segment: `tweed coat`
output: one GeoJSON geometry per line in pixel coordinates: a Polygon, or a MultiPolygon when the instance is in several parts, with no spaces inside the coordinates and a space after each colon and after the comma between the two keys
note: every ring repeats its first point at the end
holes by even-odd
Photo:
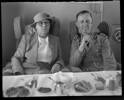
{"type": "MultiPolygon", "coordinates": [[[[37,65],[38,48],[39,44],[38,42],[38,38],[37,34],[33,33],[35,34],[27,34],[27,33],[23,35],[21,40],[15,53],[11,60],[11,63],[13,72],[19,72],[23,73],[24,69],[27,68],[31,69],[36,67],[37,65]]],[[[48,34],[49,40],[48,38],[49,44],[49,46],[52,52],[52,61],[50,63],[50,70],[55,63],[56,65],[56,63],[61,65],[62,68],[64,65],[64,63],[61,57],[61,48],[59,38],[57,36],[49,35],[48,34]]]]}

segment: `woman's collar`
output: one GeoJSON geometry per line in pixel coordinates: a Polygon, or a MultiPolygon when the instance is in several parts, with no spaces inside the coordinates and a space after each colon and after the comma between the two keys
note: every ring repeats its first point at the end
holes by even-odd
{"type": "Polygon", "coordinates": [[[43,38],[38,35],[38,41],[40,42],[44,41],[48,42],[48,36],[44,38],[43,38]]]}

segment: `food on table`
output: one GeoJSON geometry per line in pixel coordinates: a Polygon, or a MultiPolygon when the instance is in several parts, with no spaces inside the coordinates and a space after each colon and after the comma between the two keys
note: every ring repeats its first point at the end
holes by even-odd
{"type": "Polygon", "coordinates": [[[117,87],[116,81],[114,79],[110,79],[112,80],[109,80],[108,89],[112,91],[114,91],[117,87]]]}
{"type": "Polygon", "coordinates": [[[84,81],[84,80],[77,83],[74,84],[74,88],[76,91],[77,92],[85,92],[85,93],[90,91],[92,88],[92,84],[91,86],[90,82],[84,81]]]}
{"type": "Polygon", "coordinates": [[[32,80],[30,81],[25,83],[25,86],[30,87],[28,88],[32,88],[35,84],[35,87],[37,87],[37,80],[32,80]]]}
{"type": "Polygon", "coordinates": [[[11,87],[7,89],[6,94],[8,97],[14,97],[12,96],[17,97],[25,97],[29,95],[30,93],[30,91],[26,88],[24,86],[21,86],[17,87],[11,87]]]}
{"type": "Polygon", "coordinates": [[[39,87],[38,90],[40,93],[46,93],[51,92],[51,88],[45,87],[39,87]]]}
{"type": "Polygon", "coordinates": [[[97,81],[101,81],[104,85],[106,82],[106,81],[103,77],[99,76],[98,76],[94,79],[97,81]]]}
{"type": "Polygon", "coordinates": [[[104,90],[105,86],[105,84],[102,84],[104,83],[100,81],[95,84],[96,90],[104,90]]]}
{"type": "Polygon", "coordinates": [[[25,85],[26,86],[30,88],[34,87],[33,86],[32,81],[30,82],[26,82],[25,85]]]}
{"type": "MultiPolygon", "coordinates": [[[[62,76],[63,80],[55,80],[51,77],[47,77],[55,83],[54,85],[54,89],[52,89],[56,92],[60,89],[61,90],[61,94],[63,94],[63,92],[65,89],[69,89],[70,88],[72,84],[71,85],[72,80],[71,79],[65,80],[64,79],[62,76]]],[[[68,78],[66,76],[63,77],[68,78]]]]}
{"type": "Polygon", "coordinates": [[[121,73],[117,73],[116,78],[116,80],[119,86],[122,86],[122,78],[121,80],[122,76],[121,78],[121,73]]]}
{"type": "Polygon", "coordinates": [[[17,87],[17,88],[19,92],[20,93],[16,96],[19,97],[25,97],[29,96],[30,92],[28,88],[27,90],[27,88],[23,86],[21,86],[17,87]]]}
{"type": "Polygon", "coordinates": [[[11,87],[6,90],[6,94],[9,98],[10,97],[17,95],[18,91],[18,89],[14,87],[11,87]]]}
{"type": "Polygon", "coordinates": [[[95,84],[96,90],[104,90],[106,84],[106,80],[101,76],[96,75],[98,76],[96,76],[93,74],[91,75],[95,76],[95,82],[96,80],[97,82],[95,84]]]}
{"type": "Polygon", "coordinates": [[[111,79],[109,79],[108,86],[107,86],[109,90],[113,91],[116,90],[120,85],[121,87],[122,82],[121,75],[121,73],[117,73],[117,75],[111,79]]]}

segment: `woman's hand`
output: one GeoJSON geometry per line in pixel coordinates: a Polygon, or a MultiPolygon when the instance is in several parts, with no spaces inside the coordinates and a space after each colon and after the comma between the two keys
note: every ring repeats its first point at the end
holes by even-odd
{"type": "Polygon", "coordinates": [[[54,73],[60,71],[61,65],[59,64],[54,64],[52,67],[51,72],[54,73]]]}
{"type": "Polygon", "coordinates": [[[82,72],[82,70],[78,67],[71,67],[73,66],[70,67],[72,72],[82,72]]]}
{"type": "Polygon", "coordinates": [[[35,29],[29,25],[28,24],[25,28],[25,32],[28,34],[32,35],[35,31],[35,29]]]}
{"type": "Polygon", "coordinates": [[[14,75],[23,75],[24,73],[19,72],[15,72],[14,75]]]}
{"type": "Polygon", "coordinates": [[[44,70],[39,70],[39,71],[35,73],[37,74],[50,74],[50,71],[46,69],[42,69],[44,70]]]}

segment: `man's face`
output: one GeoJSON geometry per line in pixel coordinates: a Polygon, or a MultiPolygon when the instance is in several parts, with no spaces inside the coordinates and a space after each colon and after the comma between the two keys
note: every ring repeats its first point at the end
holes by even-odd
{"type": "Polygon", "coordinates": [[[43,20],[37,23],[36,24],[36,30],[39,36],[42,37],[46,37],[48,35],[50,27],[50,21],[48,20],[43,20]]]}
{"type": "Polygon", "coordinates": [[[90,34],[92,26],[92,18],[89,13],[84,13],[86,14],[80,14],[77,19],[76,24],[76,25],[78,28],[79,33],[83,35],[90,34]]]}

